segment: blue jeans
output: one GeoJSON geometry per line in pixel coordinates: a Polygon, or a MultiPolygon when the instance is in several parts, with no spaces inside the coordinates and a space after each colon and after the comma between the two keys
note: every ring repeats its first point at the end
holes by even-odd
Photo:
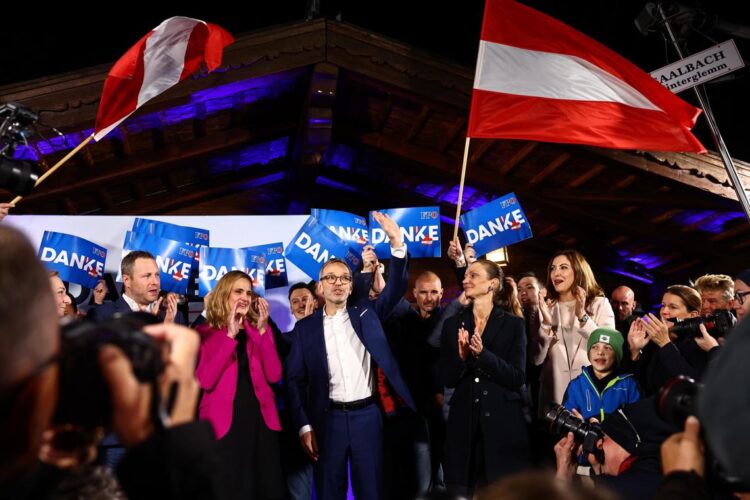
{"type": "Polygon", "coordinates": [[[287,483],[288,497],[291,500],[311,500],[313,493],[313,465],[309,463],[294,468],[294,469],[287,471],[286,479],[287,483]]]}

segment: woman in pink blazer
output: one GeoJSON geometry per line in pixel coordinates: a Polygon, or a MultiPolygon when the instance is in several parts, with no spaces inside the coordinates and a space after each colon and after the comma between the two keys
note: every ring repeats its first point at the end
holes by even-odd
{"type": "Polygon", "coordinates": [[[268,321],[269,304],[253,294],[250,276],[240,271],[231,271],[220,280],[212,292],[206,307],[207,322],[197,328],[202,337],[196,374],[203,392],[199,410],[199,417],[212,423],[217,437],[226,498],[275,499],[284,497],[284,484],[281,469],[278,434],[281,428],[271,384],[278,382],[283,374],[268,321]]]}

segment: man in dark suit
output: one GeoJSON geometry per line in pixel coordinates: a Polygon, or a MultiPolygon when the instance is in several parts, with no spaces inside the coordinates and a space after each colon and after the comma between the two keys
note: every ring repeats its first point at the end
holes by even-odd
{"type": "Polygon", "coordinates": [[[325,299],[325,306],[297,323],[293,332],[292,349],[287,360],[288,393],[293,424],[298,429],[302,447],[315,463],[315,486],[319,500],[344,499],[347,491],[347,460],[350,464],[353,492],[357,499],[382,499],[382,416],[375,397],[382,389],[376,386],[379,370],[404,403],[411,408],[415,406],[390,349],[381,325],[381,319],[386,318],[405,291],[407,281],[406,250],[399,227],[393,220],[375,211],[374,217],[383,228],[391,243],[391,278],[377,301],[358,307],[347,307],[347,301],[352,289],[352,274],[347,264],[339,259],[330,259],[320,270],[319,288],[325,299]]]}
{"type": "Polygon", "coordinates": [[[175,294],[166,294],[166,306],[165,311],[160,311],[160,307],[164,299],[159,299],[160,283],[159,269],[153,255],[144,251],[132,251],[123,258],[121,264],[121,271],[123,283],[123,292],[119,299],[113,302],[108,302],[92,309],[88,312],[87,317],[94,320],[102,320],[107,319],[118,313],[125,313],[143,311],[156,315],[166,323],[174,323],[185,324],[181,316],[177,316],[177,298],[175,294]]]}

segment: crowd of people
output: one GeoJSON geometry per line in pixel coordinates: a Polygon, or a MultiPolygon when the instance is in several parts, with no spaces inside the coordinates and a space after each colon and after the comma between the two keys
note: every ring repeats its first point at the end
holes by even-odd
{"type": "MultiPolygon", "coordinates": [[[[555,498],[718,498],[744,488],[713,470],[704,457],[705,442],[732,448],[700,423],[683,397],[683,411],[665,411],[666,392],[680,375],[698,381],[722,363],[733,343],[740,344],[750,303],[750,269],[735,276],[704,275],[692,283],[666,286],[656,313],[638,304],[634,291],[623,284],[606,295],[585,257],[575,249],[553,253],[547,268],[507,277],[497,263],[477,258],[472,248],[452,241],[447,249],[462,290],[454,301],[444,302],[441,276],[428,270],[410,278],[409,256],[397,223],[376,211],[375,216],[391,243],[387,274],[371,247],[364,247],[361,268],[353,272],[345,262],[334,258],[322,264],[316,281],[290,285],[287,299],[296,325],[283,333],[272,319],[268,302],[254,293],[250,276],[238,270],[225,274],[204,302],[204,311],[188,326],[175,294],[162,294],[155,258],[147,252],[131,251],[121,262],[122,292],[111,298],[103,281],[94,289],[87,313],[79,312],[59,275],[46,272],[23,234],[0,225],[0,310],[6,326],[0,341],[0,387],[1,395],[0,498],[173,498],[344,499],[350,486],[356,499],[451,498],[530,498],[542,494],[555,498]],[[75,342],[60,334],[61,318],[104,323],[134,314],[151,318],[142,328],[159,354],[149,360],[143,341],[116,341],[111,334],[96,336],[94,356],[106,398],[91,403],[107,408],[108,421],[97,430],[62,420],[55,401],[75,342]],[[711,319],[723,313],[731,329],[717,328],[711,319]],[[143,365],[160,367],[152,375],[143,365]]],[[[732,450],[713,450],[716,457],[734,456],[732,450]]]]}

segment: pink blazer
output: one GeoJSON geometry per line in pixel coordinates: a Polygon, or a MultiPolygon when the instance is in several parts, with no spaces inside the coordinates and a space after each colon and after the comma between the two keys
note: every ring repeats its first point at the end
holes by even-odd
{"type": "MultiPolygon", "coordinates": [[[[231,426],[234,400],[237,386],[238,364],[236,353],[237,341],[227,336],[227,326],[216,330],[206,323],[196,328],[201,336],[201,343],[196,371],[196,376],[201,387],[204,391],[199,408],[199,418],[211,422],[218,440],[226,434],[231,426]]],[[[275,396],[269,384],[278,382],[282,375],[282,368],[269,325],[265,334],[261,336],[258,330],[245,321],[245,329],[248,335],[247,352],[252,383],[254,391],[259,403],[264,422],[270,430],[280,431],[281,427],[275,403],[275,396]]]]}

